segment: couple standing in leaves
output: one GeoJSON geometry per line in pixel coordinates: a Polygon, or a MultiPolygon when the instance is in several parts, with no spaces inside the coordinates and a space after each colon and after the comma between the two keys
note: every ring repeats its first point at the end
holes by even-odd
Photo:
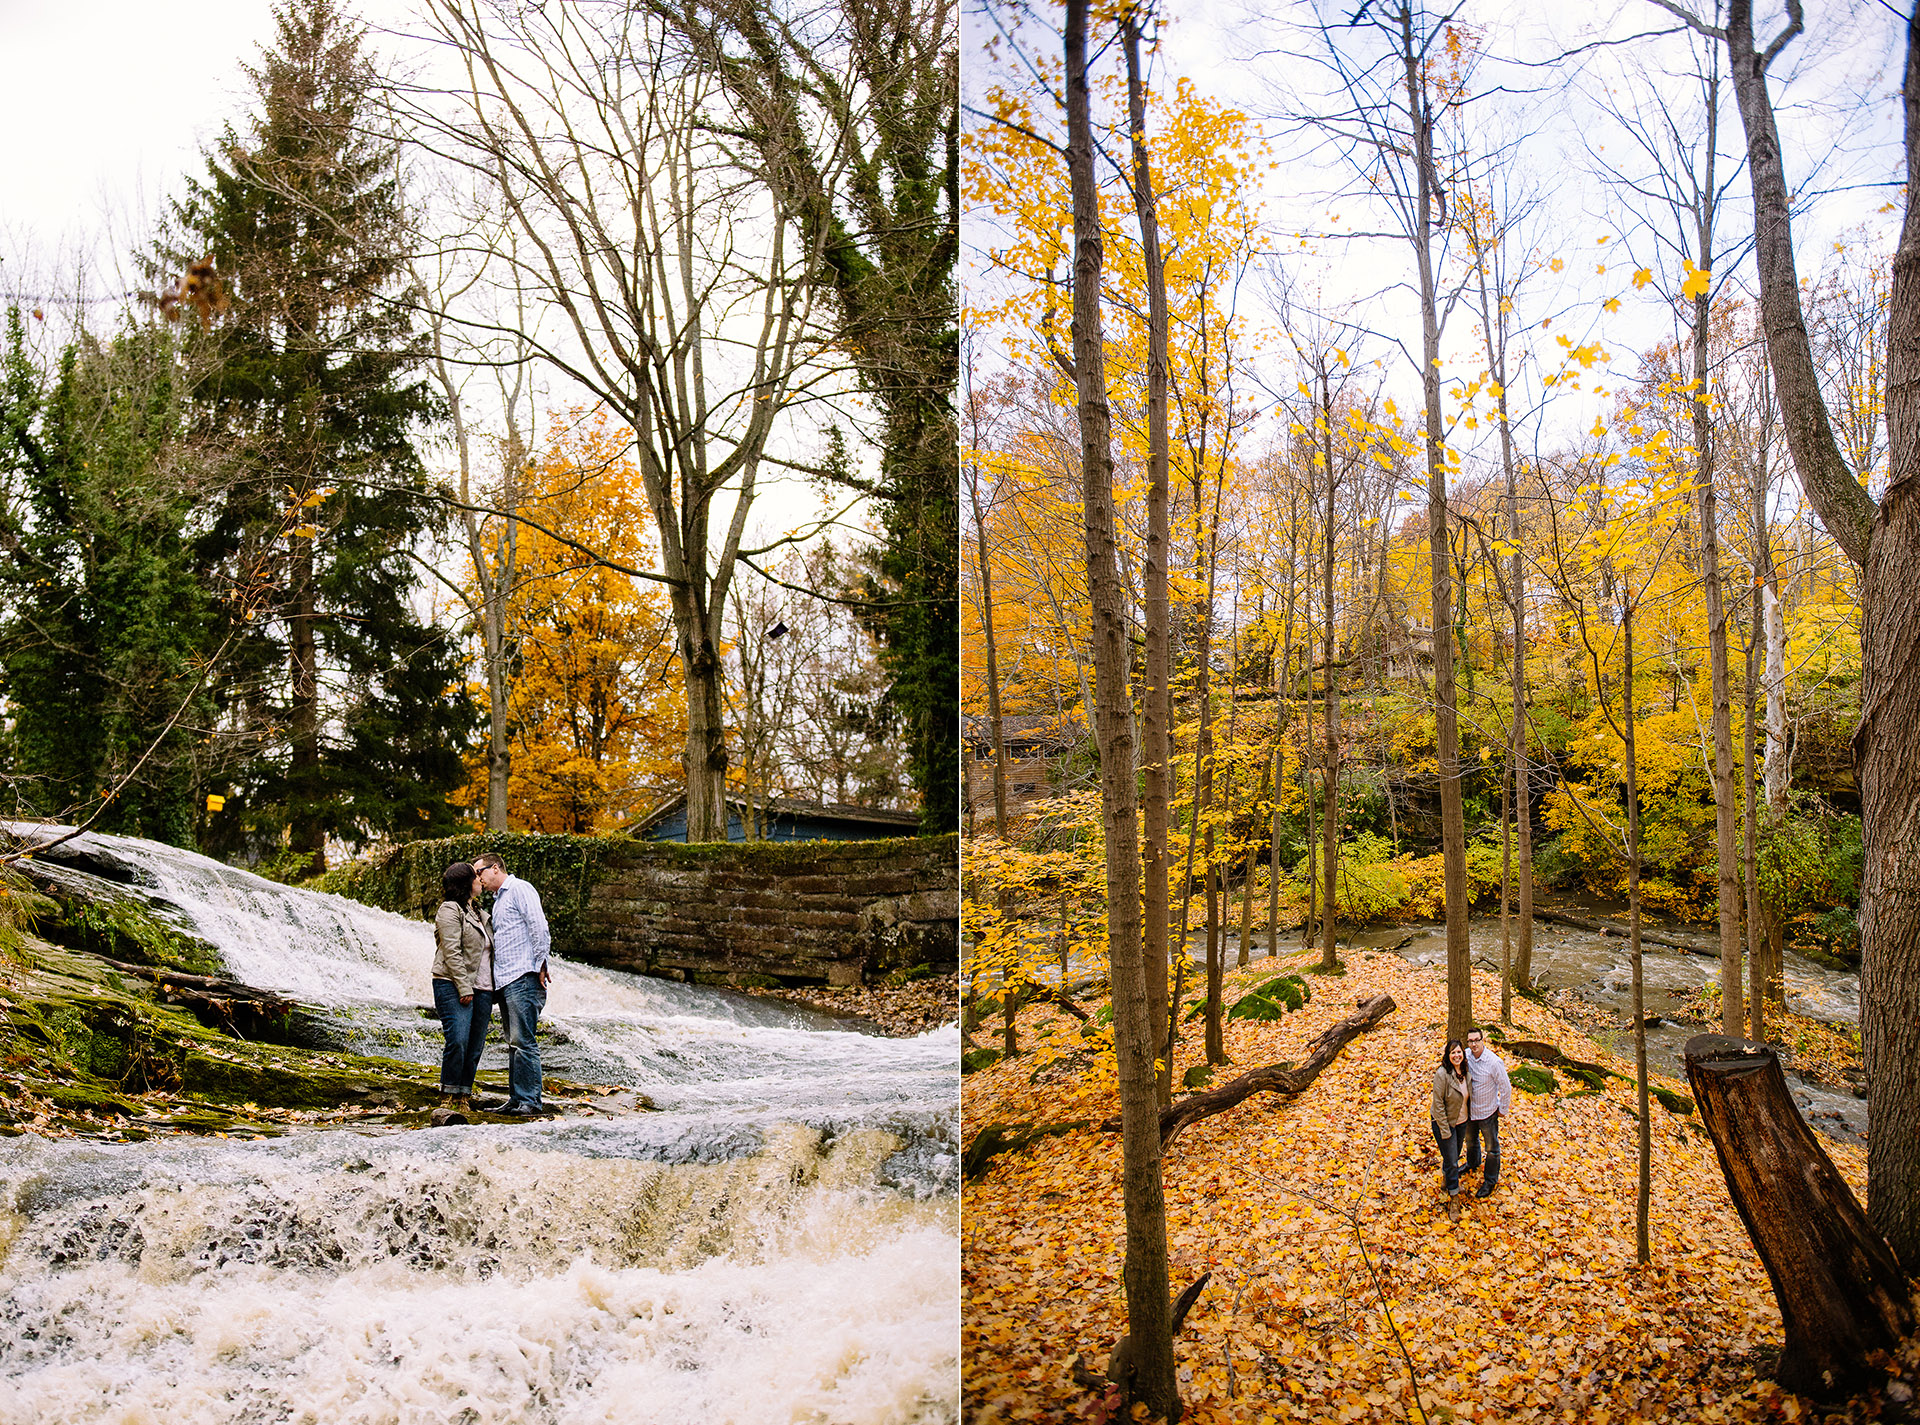
{"type": "Polygon", "coordinates": [[[1511,1105],[1511,1082],[1504,1062],[1487,1045],[1483,1028],[1470,1028],[1465,1041],[1449,1039],[1434,1077],[1430,1123],[1442,1157],[1447,1215],[1457,1219],[1462,1170],[1470,1172],[1482,1165],[1484,1144],[1484,1174],[1475,1196],[1486,1199],[1496,1188],[1500,1166],[1499,1119],[1511,1105]]]}

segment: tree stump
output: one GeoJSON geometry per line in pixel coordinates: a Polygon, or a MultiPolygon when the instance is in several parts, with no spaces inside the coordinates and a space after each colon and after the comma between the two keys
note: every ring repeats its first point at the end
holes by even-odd
{"type": "Polygon", "coordinates": [[[1707,1033],[1688,1040],[1683,1054],[1703,1123],[1711,1135],[1733,1201],[1768,1272],[1785,1325],[1786,1340],[1775,1379],[1784,1389],[1830,1400],[1852,1393],[1878,1376],[1864,1359],[1871,1352],[1891,1349],[1915,1328],[1908,1282],[1888,1246],[1869,1226],[1865,1213],[1794,1105],[1775,1052],[1768,1047],[1707,1033]]]}

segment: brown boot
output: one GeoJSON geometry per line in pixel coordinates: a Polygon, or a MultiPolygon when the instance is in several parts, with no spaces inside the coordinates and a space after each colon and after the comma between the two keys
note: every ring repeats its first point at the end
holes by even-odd
{"type": "Polygon", "coordinates": [[[1445,1210],[1450,1222],[1459,1223],[1461,1210],[1456,1196],[1449,1195],[1445,1202],[1445,1210]]]}

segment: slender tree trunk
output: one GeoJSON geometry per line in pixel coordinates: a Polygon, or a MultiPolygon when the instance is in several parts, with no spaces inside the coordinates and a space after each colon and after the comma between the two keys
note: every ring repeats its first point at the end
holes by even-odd
{"type": "Polygon", "coordinates": [[[289,704],[290,780],[294,791],[288,850],[311,856],[303,874],[316,875],[326,870],[324,829],[319,813],[320,764],[316,625],[317,610],[314,583],[314,536],[296,534],[289,538],[289,566],[290,600],[289,637],[291,684],[289,704]]]}
{"type": "Polygon", "coordinates": [[[1526,604],[1523,540],[1505,386],[1503,356],[1499,405],[1510,536],[1514,547],[1509,576],[1513,639],[1511,696],[1513,712],[1510,736],[1517,856],[1518,943],[1513,969],[1514,976],[1522,985],[1532,985],[1531,962],[1533,943],[1533,885],[1527,704],[1525,610],[1526,604]]]}
{"type": "Polygon", "coordinates": [[[1641,866],[1640,819],[1635,738],[1633,596],[1630,587],[1623,591],[1623,638],[1624,772],[1627,798],[1631,984],[1637,1088],[1638,1132],[1638,1172],[1636,1206],[1636,1260],[1645,1265],[1650,1259],[1650,1123],[1641,927],[1640,888],[1641,866]]]}
{"type": "Polygon", "coordinates": [[[1072,330],[1085,506],[1086,553],[1096,691],[1094,711],[1100,754],[1116,1056],[1121,1100],[1123,1183],[1127,1236],[1124,1277],[1135,1366],[1134,1394],[1151,1412],[1177,1418],[1181,1408],[1174,1372],[1155,1063],[1158,1029],[1149,1016],[1142,918],[1138,824],[1131,741],[1130,653],[1118,568],[1110,425],[1099,296],[1103,251],[1096,192],[1087,64],[1087,0],[1067,0],[1064,37],[1069,163],[1075,245],[1072,330]]]}
{"type": "MultiPolygon", "coordinates": [[[[1715,807],[1722,1032],[1732,1038],[1741,1031],[1740,888],[1734,850],[1735,798],[1731,764],[1730,693],[1725,610],[1720,576],[1715,481],[1715,457],[1709,387],[1708,351],[1709,295],[1704,291],[1693,299],[1691,344],[1693,389],[1690,403],[1700,527],[1703,589],[1706,602],[1711,680],[1712,789],[1715,807]]],[[[1698,211],[1698,242],[1702,269],[1714,264],[1715,167],[1719,92],[1716,68],[1707,88],[1708,114],[1704,198],[1698,211]]]]}
{"type": "MultiPolygon", "coordinates": [[[[1225,1064],[1221,994],[1222,969],[1219,936],[1219,884],[1217,868],[1213,786],[1214,741],[1211,702],[1211,636],[1218,567],[1218,538],[1221,496],[1226,473],[1223,466],[1216,489],[1213,518],[1205,536],[1205,604],[1202,615],[1197,684],[1200,717],[1196,753],[1197,762],[1196,813],[1203,815],[1204,892],[1206,915],[1206,992],[1204,1018],[1204,1045],[1209,1065],[1225,1064]]],[[[1196,475],[1196,519],[1200,517],[1199,487],[1196,475]]]]}
{"type": "Polygon", "coordinates": [[[1757,1044],[1766,1044],[1765,986],[1766,982],[1757,873],[1757,849],[1756,826],[1757,811],[1754,724],[1756,713],[1757,659],[1762,633],[1759,617],[1752,617],[1751,635],[1746,644],[1745,713],[1743,736],[1744,812],[1743,874],[1746,904],[1746,944],[1749,980],[1747,1035],[1757,1044]]]}
{"type": "Polygon", "coordinates": [[[1440,333],[1431,238],[1434,216],[1432,119],[1427,111],[1423,63],[1414,45],[1410,5],[1399,7],[1403,63],[1418,176],[1415,239],[1422,324],[1422,362],[1428,493],[1428,532],[1431,560],[1431,616],[1447,932],[1448,1038],[1464,1038],[1472,1019],[1466,850],[1452,638],[1454,623],[1450,582],[1444,429],[1440,398],[1440,333]]]}
{"type": "Polygon", "coordinates": [[[1320,372],[1322,456],[1325,462],[1326,503],[1323,539],[1322,595],[1324,606],[1323,660],[1326,680],[1322,704],[1324,733],[1324,799],[1323,822],[1325,890],[1321,968],[1331,973],[1337,966],[1336,946],[1338,849],[1339,706],[1334,581],[1336,519],[1335,498],[1336,493],[1330,392],[1323,358],[1320,372]]]}
{"type": "Polygon", "coordinates": [[[982,622],[985,647],[989,732],[994,750],[993,785],[996,836],[1005,839],[1008,822],[1007,794],[1008,772],[1008,755],[1001,705],[986,519],[976,470],[972,478],[976,533],[976,553],[980,586],[982,622]]]}
{"type": "MultiPolygon", "coordinates": [[[[1143,703],[1144,928],[1149,1012],[1156,1024],[1169,1019],[1169,865],[1171,736],[1169,551],[1168,312],[1155,199],[1145,138],[1145,101],[1139,61],[1139,13],[1129,8],[1124,19],[1135,208],[1140,229],[1148,294],[1148,351],[1147,374],[1148,457],[1147,528],[1144,575],[1145,693],[1143,703]]],[[[1172,1077],[1170,1056],[1158,1074],[1158,1096],[1162,1108],[1171,1103],[1172,1077]]]]}
{"type": "MultiPolygon", "coordinates": [[[[1707,606],[1712,692],[1711,739],[1718,881],[1718,912],[1723,1034],[1737,1038],[1742,1026],[1740,883],[1734,836],[1735,798],[1732,770],[1729,675],[1725,611],[1720,580],[1710,423],[1703,390],[1696,391],[1693,416],[1697,450],[1704,592],[1707,606]]],[[[1696,302],[1695,364],[1704,386],[1706,298],[1696,302]]]]}
{"type": "MultiPolygon", "coordinates": [[[[1512,1025],[1513,958],[1509,911],[1512,885],[1512,845],[1510,807],[1510,790],[1513,779],[1509,776],[1502,779],[1501,801],[1502,866],[1500,921],[1502,946],[1501,967],[1501,1016],[1503,1024],[1512,1025]]],[[[1509,762],[1515,760],[1510,749],[1509,762]]]]}

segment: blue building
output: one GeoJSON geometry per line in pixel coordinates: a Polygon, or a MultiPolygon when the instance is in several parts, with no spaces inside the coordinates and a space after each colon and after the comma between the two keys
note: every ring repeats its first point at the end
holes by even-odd
{"type": "MultiPolygon", "coordinates": [[[[919,815],[912,813],[777,798],[754,802],[750,810],[745,798],[727,798],[727,839],[733,843],[748,840],[749,816],[759,839],[776,841],[865,840],[918,835],[919,815]]],[[[629,830],[637,838],[684,842],[688,836],[685,792],[654,808],[629,830]]]]}

